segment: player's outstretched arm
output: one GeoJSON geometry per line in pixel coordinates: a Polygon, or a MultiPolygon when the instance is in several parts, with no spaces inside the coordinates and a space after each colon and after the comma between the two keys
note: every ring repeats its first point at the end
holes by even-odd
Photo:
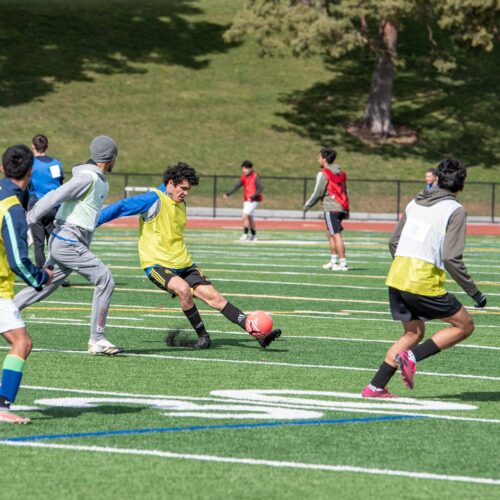
{"type": "Polygon", "coordinates": [[[97,227],[112,220],[123,217],[133,215],[137,215],[148,211],[159,199],[157,194],[153,191],[145,193],[120,200],[102,209],[98,220],[97,227]]]}
{"type": "Polygon", "coordinates": [[[240,189],[243,185],[241,179],[238,179],[234,185],[230,188],[230,190],[225,193],[224,197],[226,198],[230,196],[240,189]]]}

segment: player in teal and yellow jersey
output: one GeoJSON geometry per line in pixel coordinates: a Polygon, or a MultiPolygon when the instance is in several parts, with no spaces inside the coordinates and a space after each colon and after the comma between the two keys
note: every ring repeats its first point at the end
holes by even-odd
{"type": "Polygon", "coordinates": [[[14,296],[14,274],[18,275],[31,287],[39,289],[44,285],[50,284],[54,272],[47,268],[43,269],[33,265],[28,256],[26,212],[21,205],[20,200],[29,183],[33,164],[33,154],[26,145],[15,145],[5,151],[2,158],[2,168],[5,178],[0,181],[0,333],[10,345],[9,351],[3,362],[0,392],[0,422],[23,424],[29,423],[30,419],[22,417],[10,412],[10,405],[15,401],[20,385],[26,360],[31,352],[32,342],[18,309],[12,300],[14,296]]]}
{"type": "MultiPolygon", "coordinates": [[[[199,179],[194,168],[184,162],[167,168],[164,174],[162,186],[150,192],[121,200],[105,208],[101,213],[98,221],[99,225],[123,216],[140,214],[139,256],[141,265],[149,279],[157,286],[180,300],[181,308],[197,334],[198,340],[194,347],[200,349],[210,348],[211,340],[199,313],[192,296],[200,299],[213,308],[218,310],[229,320],[252,335],[251,327],[247,323],[245,314],[221,295],[207,278],[193,262],[184,242],[184,229],[187,221],[185,200],[191,188],[199,184],[199,179]]],[[[257,338],[260,345],[265,348],[282,333],[277,328],[263,338],[257,338]]]]}

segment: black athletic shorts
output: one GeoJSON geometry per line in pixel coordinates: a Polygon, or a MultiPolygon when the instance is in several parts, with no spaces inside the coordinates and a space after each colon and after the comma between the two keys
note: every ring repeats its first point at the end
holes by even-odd
{"type": "Polygon", "coordinates": [[[332,235],[337,234],[343,231],[342,220],[346,219],[346,214],[343,212],[337,212],[332,211],[328,212],[324,212],[324,217],[328,232],[332,235]]]}
{"type": "Polygon", "coordinates": [[[176,270],[160,266],[155,266],[150,273],[149,278],[156,286],[169,293],[174,297],[177,295],[167,287],[169,282],[174,276],[179,276],[187,282],[192,289],[199,285],[211,285],[211,283],[201,270],[194,265],[183,270],[176,270]]]}
{"type": "Polygon", "coordinates": [[[462,306],[455,296],[449,293],[438,296],[425,296],[403,291],[389,287],[389,300],[391,313],[394,320],[407,321],[419,319],[425,321],[449,317],[458,312],[462,306]]]}

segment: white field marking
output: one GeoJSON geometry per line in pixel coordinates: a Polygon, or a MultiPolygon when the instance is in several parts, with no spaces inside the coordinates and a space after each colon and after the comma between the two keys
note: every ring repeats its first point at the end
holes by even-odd
{"type": "MultiPolygon", "coordinates": [[[[318,288],[332,288],[357,289],[368,290],[387,291],[387,287],[358,286],[352,285],[343,285],[334,283],[332,284],[324,284],[313,282],[296,281],[298,282],[280,281],[252,280],[224,278],[211,278],[211,281],[231,282],[240,283],[270,284],[277,285],[287,285],[308,286],[318,288]]],[[[143,279],[147,277],[144,275],[128,275],[114,274],[114,278],[139,279],[143,279]]],[[[466,292],[459,290],[450,292],[456,295],[466,295],[466,292]]],[[[293,273],[273,273],[267,272],[265,273],[258,271],[253,274],[295,274],[293,273]]],[[[487,296],[500,296],[500,293],[494,293],[488,292],[487,296]]],[[[234,272],[231,270],[224,270],[224,272],[234,272]]],[[[248,267],[245,263],[241,265],[248,267]]],[[[362,276],[355,275],[358,277],[362,278],[362,276]]],[[[323,274],[322,276],[328,276],[323,274]]],[[[471,309],[475,309],[472,306],[471,309]]],[[[492,307],[487,308],[491,309],[492,307]]]]}
{"type": "Polygon", "coordinates": [[[135,321],[143,321],[143,319],[135,317],[134,318],[130,317],[114,316],[107,316],[107,320],[116,320],[135,321]]]}
{"type": "MultiPolygon", "coordinates": [[[[351,273],[343,273],[325,272],[321,273],[286,271],[269,271],[238,269],[219,269],[205,268],[203,265],[203,270],[207,272],[240,273],[264,274],[279,275],[304,276],[340,277],[341,278],[374,279],[386,280],[387,275],[355,275],[351,273]]],[[[141,268],[135,266],[123,266],[107,265],[111,269],[133,269],[137,270],[141,268]]],[[[500,286],[500,282],[488,281],[477,281],[477,284],[496,286],[500,286]]],[[[254,264],[244,263],[245,268],[253,266],[258,267],[269,267],[268,265],[262,264],[254,264]]],[[[465,294],[465,292],[459,291],[453,291],[454,294],[465,294]]],[[[488,295],[499,295],[497,294],[490,294],[488,291],[488,295]]],[[[210,262],[210,265],[215,264],[214,262],[210,262]]],[[[21,284],[16,283],[19,287],[21,284]]]]}
{"type": "MultiPolygon", "coordinates": [[[[366,343],[376,343],[393,344],[395,340],[373,339],[349,338],[343,337],[321,336],[282,335],[281,339],[306,340],[316,340],[339,341],[366,343]]],[[[107,328],[114,328],[132,330],[156,331],[165,332],[166,327],[136,327],[128,325],[116,325],[108,324],[107,328]]],[[[471,344],[464,344],[460,343],[453,347],[483,350],[500,350],[500,347],[471,344]]],[[[237,331],[215,330],[210,328],[210,333],[229,334],[247,337],[249,334],[237,331]]],[[[26,323],[43,324],[52,324],[55,318],[45,318],[41,320],[26,319],[26,323]]],[[[159,316],[149,315],[147,316],[161,317],[179,320],[184,319],[184,316],[159,316]]],[[[192,333],[192,328],[175,328],[181,332],[192,333]]],[[[91,323],[74,323],[73,326],[89,327],[91,323]]],[[[363,321],[371,321],[364,317],[363,321]]],[[[6,347],[0,347],[0,349],[9,349],[6,347]]],[[[327,319],[339,319],[331,317],[327,319]]],[[[385,320],[391,323],[392,320],[385,320]]]]}
{"type": "MultiPolygon", "coordinates": [[[[346,288],[351,289],[374,290],[381,290],[386,291],[388,287],[379,287],[359,286],[349,285],[329,284],[325,284],[301,282],[277,281],[255,280],[220,278],[210,278],[211,281],[225,282],[246,283],[264,284],[283,285],[309,286],[317,288],[325,287],[326,288],[346,288]]],[[[146,276],[134,275],[119,275],[115,274],[114,278],[125,278],[142,279],[146,276]]]]}
{"type": "MultiPolygon", "coordinates": [[[[292,313],[300,313],[322,315],[338,315],[341,313],[355,313],[378,314],[390,314],[388,310],[385,312],[366,310],[343,310],[339,312],[329,312],[313,310],[296,310],[292,313]]],[[[129,309],[151,309],[151,310],[159,313],[164,311],[167,312],[178,312],[179,308],[168,308],[160,306],[137,305],[123,304],[112,304],[110,311],[111,310],[120,308],[129,309]]],[[[75,305],[87,307],[90,311],[91,307],[90,302],[72,301],[64,301],[44,300],[42,304],[71,305],[75,305]]],[[[500,307],[490,306],[483,310],[479,310],[472,307],[465,307],[472,310],[477,314],[487,314],[489,309],[500,310],[500,307]]],[[[218,311],[214,311],[213,309],[208,309],[198,308],[204,314],[218,314],[218,311]]],[[[488,325],[474,325],[477,327],[482,327],[497,328],[496,326],[488,325]]],[[[58,318],[61,322],[66,320],[58,318]]],[[[275,315],[279,313],[271,313],[275,315]]]]}
{"type": "MultiPolygon", "coordinates": [[[[319,297],[321,298],[309,297],[287,296],[278,295],[258,294],[227,293],[226,293],[225,296],[235,297],[256,298],[266,298],[278,300],[293,300],[304,301],[327,302],[340,302],[376,304],[387,305],[387,301],[376,301],[353,299],[345,300],[347,299],[339,299],[319,297]]],[[[161,290],[149,289],[140,289],[116,287],[114,291],[145,293],[165,294],[165,292],[161,290]]]]}
{"type": "MultiPolygon", "coordinates": [[[[49,320],[52,322],[67,324],[81,326],[88,326],[84,319],[71,318],[51,317],[43,317],[42,320],[49,320]]],[[[25,318],[26,321],[31,321],[33,322],[39,319],[33,314],[28,314],[25,318]]]]}
{"type": "Polygon", "coordinates": [[[354,393],[330,391],[275,389],[268,390],[260,389],[236,389],[234,390],[213,390],[210,394],[217,397],[234,399],[241,401],[256,403],[269,403],[291,405],[297,405],[304,407],[327,409],[368,409],[401,410],[448,411],[467,411],[476,410],[478,406],[467,404],[444,401],[409,398],[377,399],[364,398],[360,393],[354,393]],[[299,396],[306,396],[323,397],[328,399],[314,399],[299,396]],[[347,401],[337,401],[339,399],[347,401]]]}
{"type": "MultiPolygon", "coordinates": [[[[308,272],[297,272],[269,271],[230,269],[208,269],[203,266],[203,271],[210,272],[242,273],[281,275],[315,276],[330,277],[353,278],[354,276],[359,279],[361,278],[366,279],[386,279],[387,276],[377,275],[355,275],[347,273],[342,273],[342,274],[331,272],[314,273],[308,272]]],[[[141,270],[141,268],[137,266],[124,266],[108,265],[108,269],[120,269],[141,270]]],[[[244,263],[243,265],[247,267],[253,266],[253,264],[244,263]]],[[[255,266],[264,267],[270,267],[266,265],[255,264],[255,266]]],[[[214,264],[212,261],[210,264],[214,264]]]]}
{"type": "Polygon", "coordinates": [[[159,458],[192,460],[210,462],[260,466],[309,470],[317,470],[333,472],[346,472],[364,474],[385,476],[406,477],[416,479],[435,480],[479,484],[500,485],[500,479],[439,474],[432,473],[397,470],[356,467],[347,465],[335,465],[307,463],[246,458],[239,458],[209,455],[176,453],[165,451],[128,448],[116,448],[96,446],[69,445],[35,442],[0,441],[2,445],[52,449],[118,454],[141,456],[150,456],[159,458]]]}
{"type": "MultiPolygon", "coordinates": [[[[166,416],[220,419],[242,419],[275,420],[316,419],[323,417],[324,413],[315,409],[308,410],[280,405],[265,405],[245,402],[236,404],[228,400],[216,399],[217,404],[198,404],[191,401],[180,400],[177,398],[159,399],[120,397],[73,397],[69,398],[48,398],[35,400],[34,405],[71,408],[94,408],[102,404],[134,404],[160,410],[168,410],[162,414],[166,416]]],[[[38,407],[39,412],[45,410],[38,407]]]]}
{"type": "MultiPolygon", "coordinates": [[[[421,400],[410,398],[400,398],[396,400],[378,400],[366,399],[357,393],[332,393],[342,398],[362,399],[363,403],[353,403],[343,404],[332,401],[305,399],[292,402],[287,398],[287,408],[291,408],[307,410],[317,410],[318,406],[329,411],[371,414],[417,416],[437,419],[500,424],[500,419],[490,419],[445,415],[433,413],[429,414],[404,411],[395,411],[392,405],[397,404],[400,408],[410,410],[463,410],[468,411],[477,409],[477,406],[460,403],[441,402],[434,400],[421,400]],[[387,411],[390,404],[392,411],[387,411]]],[[[73,389],[22,385],[23,389],[50,391],[118,397],[145,398],[148,402],[172,399],[176,401],[189,401],[220,402],[221,398],[213,397],[197,397],[150,395],[104,391],[73,389]]],[[[260,397],[259,395],[266,392],[281,392],[275,391],[250,390],[254,398],[248,398],[244,389],[239,391],[223,391],[223,401],[241,404],[246,403],[254,403],[257,396],[259,405],[275,407],[283,406],[283,402],[275,401],[266,396],[260,397]]],[[[321,394],[317,391],[297,391],[283,390],[284,393],[302,395],[321,394]]],[[[79,405],[81,401],[66,398],[65,402],[66,406],[79,405]]],[[[12,409],[21,410],[40,410],[36,407],[21,407],[16,406],[12,409]]],[[[219,391],[212,391],[212,396],[219,391]]],[[[55,404],[56,399],[52,398],[55,404]]]]}
{"type": "MultiPolygon", "coordinates": [[[[192,356],[177,356],[157,354],[124,353],[119,356],[128,357],[134,357],[152,359],[166,359],[179,361],[219,363],[248,365],[271,366],[328,370],[339,370],[363,372],[374,372],[374,368],[369,368],[355,367],[336,365],[321,365],[279,362],[260,361],[250,360],[235,360],[219,358],[204,358],[192,356]]],[[[500,377],[479,375],[448,373],[440,373],[419,371],[419,375],[438,377],[468,379],[500,382],[500,377]]],[[[88,351],[40,348],[34,348],[31,352],[44,352],[51,353],[88,355],[88,351]]],[[[7,350],[8,347],[1,346],[0,350],[7,350]]]]}
{"type": "MultiPolygon", "coordinates": [[[[282,335],[281,338],[303,340],[318,340],[339,341],[369,343],[378,343],[393,344],[395,340],[372,339],[350,338],[343,337],[321,336],[282,335]]],[[[114,325],[108,324],[107,327],[110,328],[142,330],[159,331],[164,332],[166,327],[138,327],[127,325],[114,325]]],[[[454,347],[464,348],[468,348],[484,350],[500,350],[500,347],[471,344],[458,344],[454,347]]],[[[41,324],[51,324],[56,318],[45,317],[39,320],[33,319],[30,317],[26,319],[26,323],[41,324]]],[[[210,329],[210,333],[231,334],[231,335],[248,336],[248,333],[236,331],[218,330],[210,329]]],[[[182,315],[175,316],[171,315],[151,315],[149,314],[145,317],[155,317],[182,320],[186,318],[182,315]]],[[[71,323],[75,326],[89,327],[91,323],[71,323]]],[[[192,328],[176,328],[176,330],[187,332],[192,332],[192,328]]],[[[305,317],[314,318],[314,316],[282,315],[292,317],[305,317]]],[[[382,321],[382,320],[371,320],[367,318],[362,318],[363,321],[382,321]]],[[[355,320],[357,318],[343,318],[355,320]]],[[[338,319],[331,316],[329,319],[338,319]]],[[[391,320],[383,320],[389,322],[394,322],[391,320]]],[[[136,320],[143,321],[141,318],[136,320]]]]}

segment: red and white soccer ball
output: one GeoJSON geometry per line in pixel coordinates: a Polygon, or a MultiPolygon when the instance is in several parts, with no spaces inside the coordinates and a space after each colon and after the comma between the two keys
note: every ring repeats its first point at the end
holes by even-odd
{"type": "Polygon", "coordinates": [[[264,311],[259,310],[249,313],[247,316],[245,324],[245,329],[252,335],[257,338],[262,338],[269,334],[272,330],[273,326],[273,322],[272,318],[269,314],[264,311]]]}

